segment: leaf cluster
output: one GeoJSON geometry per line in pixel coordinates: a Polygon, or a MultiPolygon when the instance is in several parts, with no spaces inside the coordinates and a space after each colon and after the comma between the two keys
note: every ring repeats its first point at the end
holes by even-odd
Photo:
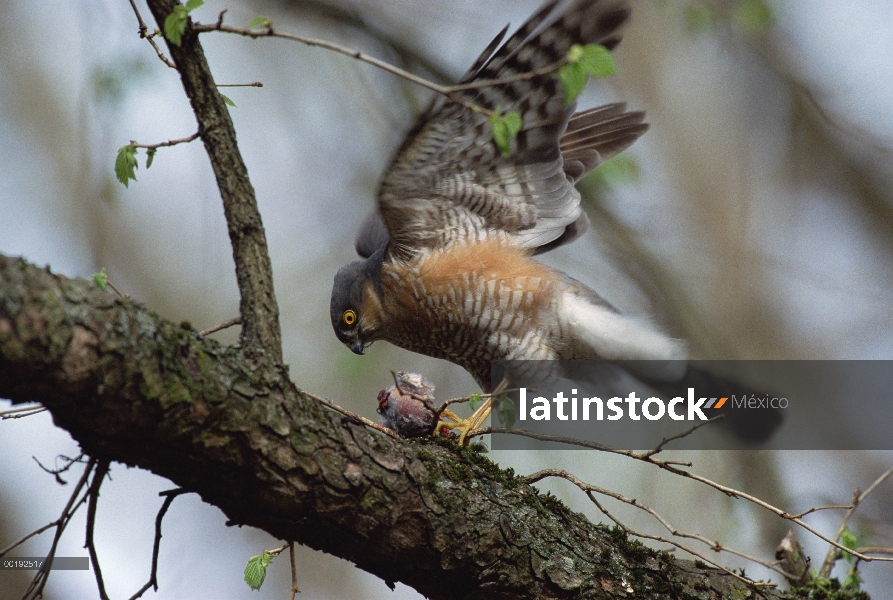
{"type": "Polygon", "coordinates": [[[170,42],[179,47],[182,42],[182,36],[185,31],[188,20],[189,13],[204,4],[204,0],[188,0],[185,5],[177,5],[164,21],[164,30],[165,36],[170,42]]]}

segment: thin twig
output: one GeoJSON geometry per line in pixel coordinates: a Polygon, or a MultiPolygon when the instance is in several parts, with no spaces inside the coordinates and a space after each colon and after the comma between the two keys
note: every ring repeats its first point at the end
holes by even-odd
{"type": "Polygon", "coordinates": [[[155,34],[149,34],[148,29],[139,12],[134,0],[129,0],[139,24],[139,33],[140,37],[147,40],[153,48],[161,61],[169,67],[176,69],[175,64],[165,56],[154,40],[155,34]]]}
{"type": "Polygon", "coordinates": [[[751,580],[736,573],[726,568],[702,554],[685,547],[675,541],[656,536],[635,531],[624,524],[616,518],[590,494],[590,499],[598,508],[598,509],[628,534],[637,537],[667,543],[687,552],[697,557],[716,568],[748,585],[759,587],[773,588],[778,586],[770,582],[760,582],[751,580]]]}
{"type": "Polygon", "coordinates": [[[874,481],[863,493],[858,490],[854,491],[852,504],[843,517],[834,538],[835,542],[829,550],[817,576],[826,578],[829,577],[834,565],[841,555],[842,551],[848,552],[859,559],[866,560],[893,560],[893,558],[886,559],[878,557],[872,558],[866,558],[863,554],[848,549],[836,543],[841,537],[845,529],[850,518],[860,503],[884,481],[893,473],[893,466],[874,481]]]}
{"type": "MultiPolygon", "coordinates": [[[[654,509],[635,499],[631,499],[619,493],[584,482],[574,475],[562,469],[544,469],[521,479],[528,483],[536,482],[548,477],[560,477],[572,483],[582,490],[593,501],[591,494],[596,493],[610,497],[646,512],[654,518],[673,536],[696,540],[706,545],[715,552],[726,552],[766,567],[784,576],[791,575],[785,571],[777,567],[777,563],[768,562],[705,537],[699,534],[685,532],[677,529],[670,524],[668,520],[654,509]]],[[[651,539],[672,544],[679,548],[691,553],[696,554],[689,548],[660,536],[647,536],[651,539]]],[[[638,533],[631,532],[638,537],[638,533]]]]}
{"type": "Polygon", "coordinates": [[[452,101],[469,109],[489,117],[495,115],[494,111],[467,101],[458,95],[462,92],[466,92],[488,87],[498,86],[531,79],[556,71],[568,61],[564,58],[554,64],[531,71],[503,78],[487,80],[479,80],[450,86],[440,85],[356,50],[327,41],[278,31],[271,26],[263,28],[250,28],[236,27],[223,24],[223,14],[222,12],[214,25],[194,23],[192,29],[197,33],[218,31],[256,38],[265,37],[277,37],[300,42],[312,47],[318,47],[342,54],[371,65],[447,97],[452,101]]]}
{"type": "Polygon", "coordinates": [[[813,507],[803,512],[791,515],[793,517],[797,518],[801,518],[807,515],[817,512],[826,510],[839,509],[848,509],[853,508],[851,504],[847,505],[829,505],[825,506],[813,507]]]}
{"type": "Polygon", "coordinates": [[[0,420],[23,418],[35,414],[46,411],[46,407],[38,404],[37,406],[16,407],[5,411],[0,411],[0,420]]]}
{"type": "Polygon", "coordinates": [[[62,468],[50,469],[42,464],[36,457],[32,456],[32,458],[42,470],[55,476],[56,481],[61,485],[67,485],[67,482],[61,478],[61,474],[66,472],[75,464],[83,462],[84,453],[80,453],[77,457],[72,458],[64,455],[58,455],[56,458],[57,462],[59,458],[65,459],[66,463],[62,468]]]}
{"type": "MultiPolygon", "coordinates": [[[[662,460],[633,451],[616,449],[593,442],[538,433],[514,428],[510,430],[500,427],[484,427],[470,432],[468,437],[483,435],[489,433],[501,433],[524,436],[544,441],[550,441],[590,448],[621,455],[648,463],[667,471],[699,482],[723,493],[732,498],[741,498],[759,506],[786,520],[793,522],[823,541],[864,561],[893,562],[893,558],[871,557],[847,548],[834,539],[829,538],[796,516],[757,497],[742,491],[721,484],[699,475],[678,468],[678,466],[690,467],[692,463],[662,460]]],[[[871,491],[893,472],[893,467],[875,481],[861,497],[871,491]]]]}
{"type": "Polygon", "coordinates": [[[856,550],[861,553],[873,553],[886,554],[893,555],[893,548],[888,547],[872,546],[867,546],[863,547],[858,547],[856,550]]]}
{"type": "Polygon", "coordinates": [[[295,600],[296,593],[301,593],[297,583],[295,547],[293,542],[289,542],[288,547],[289,547],[289,551],[291,567],[292,584],[290,600],[295,600]]]}
{"type": "Polygon", "coordinates": [[[240,324],[241,324],[241,317],[237,317],[215,326],[199,332],[199,335],[203,337],[224,329],[240,324]]]}
{"type": "Polygon", "coordinates": [[[662,451],[663,447],[669,442],[686,437],[690,435],[700,428],[710,423],[725,417],[725,414],[721,414],[704,421],[700,422],[686,431],[668,438],[663,438],[656,448],[644,454],[644,456],[649,457],[657,454],[662,451]]]}
{"type": "MultiPolygon", "coordinates": [[[[58,520],[53,525],[57,528],[49,550],[46,554],[46,560],[43,567],[35,576],[22,596],[23,600],[35,599],[41,597],[50,572],[49,568],[55,555],[58,544],[65,529],[73,516],[80,506],[86,502],[88,494],[86,490],[81,496],[81,492],[89,480],[97,463],[96,459],[91,458],[88,463],[81,478],[72,493],[58,520]]],[[[6,550],[0,552],[0,556],[17,545],[18,543],[6,550]]]]}
{"type": "Polygon", "coordinates": [[[158,588],[157,577],[158,558],[160,550],[162,520],[176,497],[190,492],[182,488],[175,489],[159,492],[159,496],[164,496],[165,499],[156,517],[151,570],[149,579],[146,584],[132,596],[129,600],[135,600],[140,597],[151,587],[157,592],[158,588]]]}
{"type": "Polygon", "coordinates": [[[85,545],[90,556],[96,580],[100,598],[102,600],[109,600],[105,588],[97,553],[95,548],[94,539],[95,519],[100,489],[105,477],[109,473],[110,463],[109,459],[103,459],[98,462],[90,485],[88,491],[88,508],[86,526],[86,538],[85,545]]]}
{"type": "Polygon", "coordinates": [[[141,144],[133,140],[130,141],[130,145],[135,148],[154,149],[162,147],[168,147],[184,143],[188,143],[197,139],[201,136],[199,131],[187,137],[178,139],[174,139],[155,144],[141,144]]]}
{"type": "Polygon", "coordinates": [[[258,81],[258,82],[247,83],[243,83],[227,84],[215,83],[216,87],[259,87],[257,88],[264,87],[262,83],[258,81]]]}
{"type": "Polygon", "coordinates": [[[360,415],[331,402],[331,401],[308,392],[304,391],[303,393],[329,408],[356,420],[369,427],[371,427],[396,439],[400,439],[398,435],[393,431],[360,415]]]}
{"type": "Polygon", "coordinates": [[[106,285],[107,285],[123,299],[128,300],[132,297],[128,294],[122,293],[117,287],[108,280],[106,280],[106,285]]]}

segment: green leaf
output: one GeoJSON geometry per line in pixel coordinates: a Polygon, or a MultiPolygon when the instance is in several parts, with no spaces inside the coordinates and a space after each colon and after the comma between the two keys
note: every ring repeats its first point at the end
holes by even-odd
{"type": "Polygon", "coordinates": [[[587,75],[583,66],[578,62],[574,63],[569,63],[561,67],[558,71],[558,76],[564,92],[564,99],[567,104],[572,104],[583,90],[587,81],[587,75]]]}
{"type": "Polygon", "coordinates": [[[223,94],[219,94],[226,105],[236,108],[237,107],[236,105],[230,98],[223,94]]]}
{"type": "Polygon", "coordinates": [[[566,55],[566,58],[569,63],[578,63],[583,58],[584,54],[584,50],[582,45],[578,44],[573,44],[568,51],[566,55]]]}
{"type": "Polygon", "coordinates": [[[502,115],[498,112],[494,112],[488,119],[493,131],[493,138],[502,155],[507,158],[511,156],[512,152],[511,146],[523,126],[522,118],[518,112],[510,112],[502,115]]]}
{"type": "Polygon", "coordinates": [[[571,47],[566,55],[567,63],[558,69],[558,76],[563,88],[566,103],[570,104],[577,98],[584,88],[589,76],[598,77],[603,77],[616,73],[616,66],[609,50],[600,44],[589,44],[585,46],[576,44],[571,47]]]}
{"type": "Polygon", "coordinates": [[[617,73],[616,65],[610,52],[606,47],[598,44],[589,44],[583,47],[583,55],[579,62],[584,68],[588,75],[594,77],[605,77],[617,73]]]}
{"type": "Polygon", "coordinates": [[[265,578],[267,568],[272,562],[274,555],[265,550],[261,555],[254,556],[249,559],[244,571],[244,581],[254,590],[259,590],[263,583],[265,578]]]}
{"type": "Polygon", "coordinates": [[[733,21],[738,27],[747,33],[756,34],[763,32],[773,23],[773,15],[771,10],[765,0],[738,0],[733,10],[733,21]]]}
{"type": "Polygon", "coordinates": [[[204,0],[188,0],[185,6],[186,12],[190,12],[198,8],[204,4],[204,0]]]}
{"type": "Polygon", "coordinates": [[[846,590],[855,591],[859,591],[862,581],[863,581],[857,568],[855,567],[848,570],[846,577],[843,583],[843,588],[846,590]]]}
{"type": "Polygon", "coordinates": [[[472,411],[475,411],[477,403],[481,400],[480,394],[472,394],[469,398],[469,405],[472,411]]]}
{"type": "Polygon", "coordinates": [[[249,25],[250,28],[261,27],[259,28],[269,29],[271,26],[271,22],[269,18],[261,16],[257,16],[251,21],[249,25]]]}
{"type": "Polygon", "coordinates": [[[498,400],[497,411],[497,415],[499,419],[509,431],[513,426],[516,418],[514,402],[507,396],[503,395],[498,400]]]}
{"type": "Polygon", "coordinates": [[[641,168],[632,156],[625,152],[610,159],[591,172],[578,183],[581,190],[595,195],[604,193],[609,189],[636,183],[641,180],[641,168]]]}
{"type": "Polygon", "coordinates": [[[126,145],[119,149],[115,163],[115,173],[118,180],[127,187],[130,179],[136,180],[135,171],[138,167],[136,156],[136,148],[132,145],[126,145]]]}
{"type": "MultiPolygon", "coordinates": [[[[857,536],[851,532],[848,528],[844,528],[840,541],[841,545],[850,550],[855,550],[858,546],[857,536]]],[[[843,557],[847,562],[852,563],[854,559],[853,555],[847,552],[843,552],[843,557]]]]}
{"type": "Polygon", "coordinates": [[[94,284],[101,290],[106,291],[108,284],[108,280],[105,267],[100,272],[92,274],[91,278],[94,284]]]}
{"type": "Polygon", "coordinates": [[[171,13],[166,18],[164,24],[164,32],[167,39],[176,46],[180,46],[182,42],[182,36],[185,30],[188,19],[188,12],[187,8],[181,5],[177,5],[171,13]]]}
{"type": "Polygon", "coordinates": [[[151,166],[153,162],[155,155],[157,151],[157,148],[147,148],[147,156],[146,169],[148,170],[151,166]]]}

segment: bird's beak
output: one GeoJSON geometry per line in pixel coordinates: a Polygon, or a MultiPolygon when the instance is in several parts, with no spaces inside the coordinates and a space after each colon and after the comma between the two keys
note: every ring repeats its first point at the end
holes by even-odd
{"type": "Polygon", "coordinates": [[[364,345],[361,341],[357,339],[352,342],[349,347],[350,347],[351,351],[358,355],[364,355],[364,345]]]}

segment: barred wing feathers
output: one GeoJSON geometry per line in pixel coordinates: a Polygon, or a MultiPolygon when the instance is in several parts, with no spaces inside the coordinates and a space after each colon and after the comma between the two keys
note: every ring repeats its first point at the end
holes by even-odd
{"type": "MultiPolygon", "coordinates": [[[[501,113],[517,111],[523,119],[523,127],[514,142],[512,155],[506,158],[497,150],[487,117],[442,97],[436,99],[410,132],[383,181],[379,194],[379,209],[391,239],[391,252],[399,258],[409,258],[422,250],[444,247],[455,241],[482,240],[498,234],[511,243],[533,249],[554,247],[556,241],[577,236],[587,225],[573,182],[617,149],[629,145],[645,128],[641,113],[626,113],[621,103],[582,113],[570,120],[575,106],[566,104],[556,75],[550,73],[508,83],[460,92],[462,99],[501,113]]],[[[534,71],[559,63],[573,44],[599,43],[613,49],[621,40],[619,29],[630,15],[626,2],[618,0],[566,0],[549,2],[497,49],[507,30],[500,33],[463,78],[463,82],[505,78],[534,71]]]]}

